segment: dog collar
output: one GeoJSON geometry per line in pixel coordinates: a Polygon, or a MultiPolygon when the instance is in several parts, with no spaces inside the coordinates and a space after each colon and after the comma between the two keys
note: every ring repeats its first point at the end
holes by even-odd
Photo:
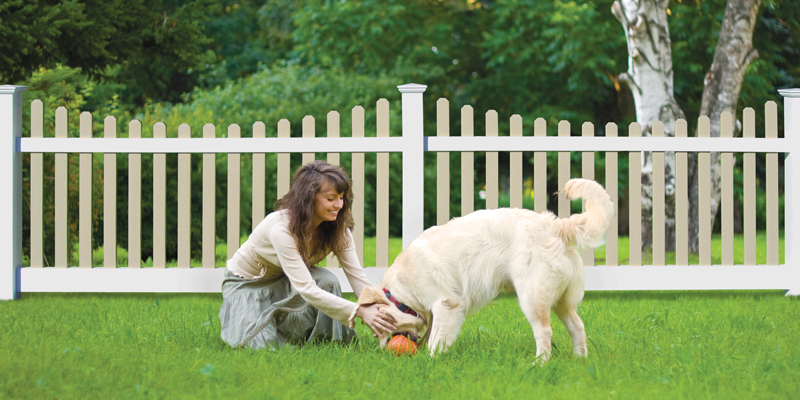
{"type": "Polygon", "coordinates": [[[385,294],[389,301],[391,301],[401,312],[415,316],[419,316],[412,308],[405,304],[400,302],[392,295],[390,291],[385,288],[382,288],[385,294]]]}

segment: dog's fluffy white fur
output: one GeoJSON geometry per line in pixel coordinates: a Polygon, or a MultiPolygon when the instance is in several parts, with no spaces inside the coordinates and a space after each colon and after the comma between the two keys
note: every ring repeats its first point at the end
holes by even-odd
{"type": "MultiPolygon", "coordinates": [[[[575,311],[584,294],[584,272],[579,249],[600,246],[616,209],[603,186],[591,180],[571,179],[562,190],[569,199],[584,198],[586,212],[561,219],[549,212],[541,213],[520,209],[481,210],[460,218],[456,218],[441,226],[429,228],[413,241],[384,274],[381,285],[365,288],[358,299],[361,304],[386,303],[381,311],[397,319],[397,331],[418,335],[426,325],[425,338],[431,355],[447,350],[456,338],[467,315],[474,313],[494,299],[502,291],[516,292],[523,312],[531,325],[536,343],[536,356],[545,361],[550,354],[552,330],[550,323],[550,309],[554,310],[566,327],[572,339],[574,353],[583,357],[587,355],[586,338],[583,322],[575,311]],[[381,287],[387,288],[399,301],[408,305],[418,313],[418,317],[403,313],[386,299],[381,287]]],[[[380,346],[385,346],[391,335],[383,335],[380,346]]]]}

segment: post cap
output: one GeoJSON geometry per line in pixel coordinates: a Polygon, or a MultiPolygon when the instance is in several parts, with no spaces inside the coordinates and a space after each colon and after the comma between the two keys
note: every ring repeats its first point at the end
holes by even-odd
{"type": "Polygon", "coordinates": [[[800,98],[800,88],[791,88],[787,89],[780,89],[778,90],[780,94],[784,97],[795,98],[800,98]]]}
{"type": "Polygon", "coordinates": [[[14,94],[21,93],[27,90],[27,86],[5,85],[0,85],[0,94],[14,94]]]}
{"type": "Polygon", "coordinates": [[[427,85],[418,84],[414,83],[408,83],[410,84],[406,84],[397,86],[398,90],[402,93],[424,93],[427,87],[427,85]]]}

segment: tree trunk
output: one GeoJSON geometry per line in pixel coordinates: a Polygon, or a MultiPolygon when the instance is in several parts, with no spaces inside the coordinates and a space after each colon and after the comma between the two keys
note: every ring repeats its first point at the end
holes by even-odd
{"type": "MultiPolygon", "coordinates": [[[[628,46],[628,71],[619,75],[618,80],[626,85],[632,92],[635,104],[637,122],[641,125],[643,136],[652,136],[652,126],[655,121],[664,122],[664,136],[675,137],[675,122],[679,119],[685,119],[685,115],[675,100],[673,93],[673,73],[671,55],[671,45],[666,12],[669,0],[620,0],[613,3],[612,12],[623,26],[628,46]]],[[[653,175],[652,152],[644,152],[642,160],[642,248],[652,248],[652,185],[653,175]]],[[[675,168],[674,153],[668,151],[665,155],[665,195],[666,251],[675,250],[675,179],[674,174],[675,168]]]]}
{"type": "MultiPolygon", "coordinates": [[[[728,0],[712,64],[705,78],[700,114],[710,117],[711,137],[720,137],[720,115],[726,111],[736,115],[737,103],[747,67],[759,54],[752,44],[753,33],[758,13],[762,0],[728,0]]],[[[698,235],[699,231],[697,153],[688,153],[689,187],[689,241],[689,250],[695,253],[699,251],[698,235]]],[[[721,176],[720,153],[711,153],[711,225],[713,227],[721,196],[720,185],[721,176]]],[[[736,132],[740,131],[741,124],[737,119],[736,132]]]]}

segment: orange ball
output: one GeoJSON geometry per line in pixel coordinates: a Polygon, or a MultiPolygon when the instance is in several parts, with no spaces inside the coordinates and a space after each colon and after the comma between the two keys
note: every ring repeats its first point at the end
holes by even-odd
{"type": "Polygon", "coordinates": [[[411,356],[416,354],[418,347],[417,343],[411,340],[405,335],[396,335],[387,343],[386,348],[389,353],[397,356],[406,355],[411,356]]]}

